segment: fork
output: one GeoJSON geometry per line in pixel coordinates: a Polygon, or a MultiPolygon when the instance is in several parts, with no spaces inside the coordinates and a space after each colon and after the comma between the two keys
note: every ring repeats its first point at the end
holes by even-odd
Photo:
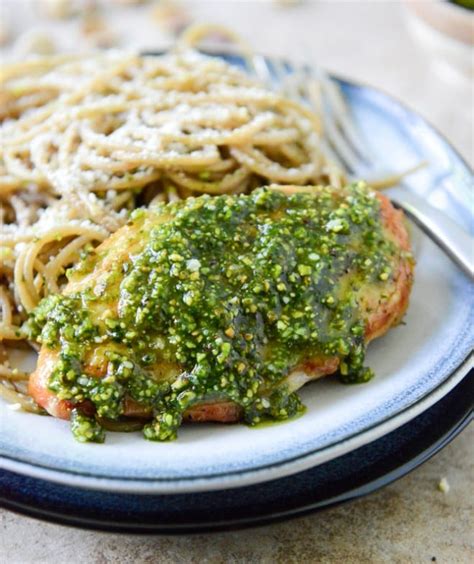
{"type": "MultiPolygon", "coordinates": [[[[255,54],[250,60],[253,73],[269,88],[279,90],[289,97],[317,109],[322,120],[324,132],[322,142],[322,149],[328,159],[345,171],[351,180],[364,178],[370,183],[368,176],[376,171],[371,154],[352,119],[342,93],[336,83],[321,69],[306,65],[290,73],[288,68],[282,60],[275,58],[270,58],[255,54]]],[[[388,195],[395,206],[402,209],[441,250],[470,278],[474,279],[474,238],[459,225],[440,210],[432,206],[419,196],[397,182],[405,175],[415,171],[418,167],[414,168],[394,177],[396,185],[388,190],[388,195]]]]}

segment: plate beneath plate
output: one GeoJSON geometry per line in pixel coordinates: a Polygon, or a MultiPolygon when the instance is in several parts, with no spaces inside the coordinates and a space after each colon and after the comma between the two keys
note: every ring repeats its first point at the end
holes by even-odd
{"type": "MultiPolygon", "coordinates": [[[[12,411],[0,404],[0,450],[3,468],[30,476],[74,486],[113,492],[172,493],[240,487],[289,475],[328,461],[375,440],[415,417],[438,401],[458,384],[468,370],[466,359],[474,344],[474,328],[471,322],[474,305],[472,285],[428,239],[420,236],[417,246],[417,265],[411,304],[404,324],[369,346],[367,362],[378,375],[367,385],[345,386],[332,377],[303,388],[301,395],[308,408],[304,416],[291,422],[252,430],[242,425],[189,425],[182,429],[176,442],[159,444],[147,442],[138,434],[109,434],[104,445],[75,443],[66,422],[12,411]]],[[[391,98],[374,89],[344,81],[339,81],[360,130],[384,169],[403,170],[422,160],[430,162],[430,166],[408,178],[405,184],[443,208],[460,222],[467,222],[469,207],[463,195],[467,190],[472,176],[466,164],[444,139],[421,118],[391,98]]]]}
{"type": "Polygon", "coordinates": [[[179,534],[234,529],[259,525],[303,515],[366,495],[405,475],[432,456],[451,441],[471,421],[474,398],[474,372],[470,372],[456,388],[436,404],[413,420],[380,439],[332,461],[293,476],[253,486],[233,490],[177,495],[143,495],[115,494],[80,490],[7,472],[0,475],[0,504],[6,508],[20,513],[65,525],[127,533],[179,534]]]}

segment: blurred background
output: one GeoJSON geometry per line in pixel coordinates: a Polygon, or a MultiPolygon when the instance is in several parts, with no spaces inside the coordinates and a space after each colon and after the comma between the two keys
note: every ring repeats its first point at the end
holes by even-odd
{"type": "Polygon", "coordinates": [[[383,89],[411,106],[442,131],[470,163],[474,163],[473,130],[474,70],[474,0],[374,0],[370,1],[350,0],[262,0],[258,1],[222,0],[0,0],[0,58],[4,61],[43,54],[110,48],[125,48],[152,50],[169,47],[185,27],[196,22],[219,23],[230,27],[244,38],[257,51],[319,65],[333,72],[383,89]]]}

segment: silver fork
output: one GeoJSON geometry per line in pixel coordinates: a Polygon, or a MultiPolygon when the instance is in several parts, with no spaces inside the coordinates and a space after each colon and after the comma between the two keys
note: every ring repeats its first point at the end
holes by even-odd
{"type": "MultiPolygon", "coordinates": [[[[370,181],[370,175],[375,169],[370,152],[352,120],[343,96],[338,87],[323,70],[307,66],[296,69],[291,73],[283,61],[254,54],[252,61],[253,72],[267,87],[282,91],[289,97],[310,105],[320,114],[323,123],[324,135],[322,142],[322,149],[328,158],[344,170],[350,179],[358,179],[363,178],[370,181]]],[[[474,279],[474,238],[448,216],[411,191],[399,184],[390,188],[387,193],[394,205],[400,208],[420,227],[422,231],[438,245],[450,259],[470,277],[474,279]]]]}

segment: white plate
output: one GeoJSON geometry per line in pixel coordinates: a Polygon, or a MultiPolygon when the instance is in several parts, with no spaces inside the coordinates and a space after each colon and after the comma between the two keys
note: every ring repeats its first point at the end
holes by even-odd
{"type": "MultiPolygon", "coordinates": [[[[182,428],[177,441],[170,443],[154,443],[144,440],[139,433],[125,434],[108,433],[106,444],[78,444],[72,437],[67,423],[59,420],[12,411],[4,404],[0,405],[1,436],[0,441],[1,464],[4,468],[32,476],[76,486],[103,490],[149,493],[173,493],[237,487],[281,477],[324,462],[372,441],[416,416],[442,397],[460,381],[469,368],[468,356],[474,344],[473,315],[473,287],[469,280],[454,267],[428,239],[416,232],[415,237],[418,261],[411,303],[405,323],[370,345],[366,363],[376,371],[376,378],[366,385],[346,386],[331,378],[307,386],[300,392],[308,410],[303,417],[290,422],[254,429],[241,425],[189,425],[182,428]]],[[[434,164],[410,178],[409,186],[442,207],[462,224],[470,220],[470,210],[465,198],[473,178],[468,167],[443,138],[419,117],[382,93],[369,88],[342,81],[342,87],[359,125],[380,161],[388,168],[400,170],[424,158],[434,164]]]]}

